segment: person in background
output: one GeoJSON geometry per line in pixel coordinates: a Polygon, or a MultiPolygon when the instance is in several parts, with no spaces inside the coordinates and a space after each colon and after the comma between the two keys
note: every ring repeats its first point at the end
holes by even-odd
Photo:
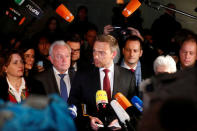
{"type": "Polygon", "coordinates": [[[42,72],[40,72],[33,77],[45,88],[47,95],[55,93],[55,94],[59,94],[66,103],[69,96],[71,88],[70,75],[68,70],[69,70],[71,59],[71,49],[69,45],[67,44],[62,40],[58,41],[56,41],[50,46],[49,53],[49,60],[51,61],[52,65],[52,66],[42,72]]]}
{"type": "Polygon", "coordinates": [[[72,76],[73,78],[71,78],[71,82],[72,81],[74,77],[76,72],[80,69],[82,65],[80,65],[80,54],[81,40],[80,38],[75,36],[74,34],[72,37],[71,35],[71,37],[67,39],[67,44],[70,46],[71,50],[71,65],[69,69],[69,72],[72,73],[73,73],[72,76]]]}
{"type": "Polygon", "coordinates": [[[155,60],[153,65],[155,74],[157,75],[163,73],[175,73],[177,71],[176,67],[176,63],[172,57],[168,55],[166,56],[158,56],[155,60]]]}
{"type": "Polygon", "coordinates": [[[30,77],[35,73],[37,72],[35,66],[35,50],[33,46],[29,46],[21,48],[23,49],[24,66],[24,76],[26,77],[30,77]]]}
{"type": "Polygon", "coordinates": [[[196,67],[197,53],[197,40],[196,35],[192,35],[194,36],[189,36],[183,40],[180,46],[179,55],[179,60],[180,60],[177,64],[177,69],[180,70],[187,68],[196,67]]]}
{"type": "Polygon", "coordinates": [[[34,79],[28,80],[23,77],[24,71],[24,65],[22,57],[22,55],[19,51],[15,50],[10,50],[6,55],[4,61],[5,61],[3,66],[2,67],[1,71],[0,86],[1,91],[0,92],[0,98],[4,100],[5,101],[10,101],[15,103],[19,103],[26,99],[29,95],[34,94],[40,94],[44,95],[46,91],[33,80],[34,79]]]}
{"type": "Polygon", "coordinates": [[[96,39],[98,31],[97,27],[93,25],[92,25],[88,27],[87,26],[86,32],[84,36],[84,41],[82,45],[81,46],[81,59],[80,57],[83,67],[87,67],[87,68],[93,64],[93,49],[94,43],[96,39]]]}
{"type": "MultiPolygon", "coordinates": [[[[174,36],[177,31],[181,30],[181,25],[176,19],[175,12],[171,10],[166,9],[164,14],[159,17],[159,18],[154,21],[152,25],[151,30],[153,34],[153,40],[154,42],[160,50],[160,52],[164,53],[169,52],[169,48],[170,49],[172,44],[171,40],[174,36]],[[169,24],[166,24],[167,23],[169,24]]],[[[173,4],[168,2],[167,7],[174,9],[176,9],[176,6],[173,4]]],[[[161,53],[160,55],[162,55],[161,53]]]]}
{"type": "Polygon", "coordinates": [[[93,25],[93,26],[97,26],[95,24],[89,21],[88,16],[88,8],[84,5],[80,5],[77,9],[77,13],[74,20],[68,27],[67,32],[76,32],[80,35],[81,39],[84,39],[84,35],[86,34],[88,28],[93,25]]]}
{"type": "Polygon", "coordinates": [[[51,62],[50,62],[48,57],[49,55],[49,50],[51,43],[49,41],[48,37],[47,37],[44,35],[41,36],[37,39],[36,44],[35,42],[37,48],[36,49],[36,64],[38,72],[42,72],[43,71],[51,66],[51,62]]]}

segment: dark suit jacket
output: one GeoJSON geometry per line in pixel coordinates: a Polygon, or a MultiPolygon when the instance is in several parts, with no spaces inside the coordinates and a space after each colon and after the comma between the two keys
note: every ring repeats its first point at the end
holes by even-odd
{"type": "MultiPolygon", "coordinates": [[[[35,75],[34,78],[35,79],[41,83],[41,84],[44,88],[47,94],[54,94],[52,93],[60,94],[58,88],[57,82],[55,77],[54,72],[52,67],[51,67],[46,70],[35,75]]],[[[69,77],[71,77],[71,75],[69,72],[69,77]]]]}
{"type": "MultiPolygon", "coordinates": [[[[36,80],[32,79],[25,78],[25,84],[28,90],[29,95],[34,95],[32,94],[41,95],[46,95],[46,93],[44,89],[36,80]]],[[[1,88],[0,93],[0,99],[3,99],[4,101],[8,101],[8,95],[9,97],[8,90],[8,84],[6,78],[7,77],[1,77],[0,80],[0,90],[1,88]]]]}
{"type": "MultiPolygon", "coordinates": [[[[100,77],[99,68],[97,68],[93,67],[88,70],[84,70],[78,71],[72,84],[72,86],[68,103],[72,104],[77,105],[79,113],[82,113],[80,112],[81,108],[81,104],[86,104],[87,108],[87,112],[89,115],[96,116],[97,109],[96,106],[96,92],[101,89],[100,82],[100,77]]],[[[135,93],[135,80],[134,73],[131,72],[121,67],[115,65],[114,68],[114,79],[112,99],[117,92],[121,92],[124,95],[130,100],[131,98],[135,93]]]]}

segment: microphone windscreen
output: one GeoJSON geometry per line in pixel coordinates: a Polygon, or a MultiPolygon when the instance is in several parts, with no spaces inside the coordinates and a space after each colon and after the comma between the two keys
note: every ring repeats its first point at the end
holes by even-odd
{"type": "Polygon", "coordinates": [[[116,100],[112,100],[110,103],[111,106],[115,112],[119,119],[122,123],[127,124],[124,122],[129,121],[130,121],[130,118],[126,111],[122,108],[122,107],[116,100]]]}
{"type": "Polygon", "coordinates": [[[138,0],[131,0],[127,5],[122,12],[122,14],[126,17],[130,16],[134,11],[135,13],[135,10],[139,8],[141,6],[141,2],[138,0]]]}
{"type": "Polygon", "coordinates": [[[122,107],[126,110],[128,107],[132,106],[132,105],[129,101],[122,93],[118,92],[114,97],[122,107]]]}
{"type": "Polygon", "coordinates": [[[96,105],[97,105],[101,103],[103,104],[107,104],[108,102],[107,94],[106,91],[102,90],[98,90],[96,93],[96,105]]]}
{"type": "Polygon", "coordinates": [[[141,112],[143,111],[143,102],[139,97],[135,96],[133,97],[132,97],[131,101],[134,106],[141,112]]]}
{"type": "Polygon", "coordinates": [[[72,104],[72,106],[71,104],[68,108],[69,112],[70,115],[73,119],[77,117],[77,110],[76,106],[72,104]]]}
{"type": "Polygon", "coordinates": [[[14,0],[15,3],[20,6],[21,5],[22,5],[25,0],[14,0]]]}
{"type": "Polygon", "coordinates": [[[116,0],[116,4],[124,4],[124,0],[116,0]]]}
{"type": "Polygon", "coordinates": [[[74,18],[74,17],[70,11],[62,4],[60,4],[56,9],[56,13],[62,17],[64,19],[69,22],[72,22],[74,18]]]}

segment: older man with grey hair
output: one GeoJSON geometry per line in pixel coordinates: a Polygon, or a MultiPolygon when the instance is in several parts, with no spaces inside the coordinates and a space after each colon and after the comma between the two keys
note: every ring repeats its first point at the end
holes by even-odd
{"type": "Polygon", "coordinates": [[[172,57],[168,55],[166,56],[159,56],[155,59],[153,67],[154,67],[154,71],[156,75],[162,73],[175,73],[177,69],[176,68],[176,63],[172,57]]]}
{"type": "Polygon", "coordinates": [[[49,59],[53,66],[43,72],[40,73],[35,76],[35,79],[39,81],[40,81],[45,89],[47,93],[47,94],[51,94],[56,93],[58,94],[67,102],[68,97],[70,92],[71,86],[70,77],[71,77],[68,71],[68,70],[70,66],[71,53],[71,49],[69,45],[64,42],[65,41],[59,40],[61,41],[56,41],[50,46],[49,53],[49,59]]]}

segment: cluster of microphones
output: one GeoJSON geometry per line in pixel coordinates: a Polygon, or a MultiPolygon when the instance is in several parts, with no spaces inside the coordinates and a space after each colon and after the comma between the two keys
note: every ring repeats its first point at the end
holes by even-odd
{"type": "MultiPolygon", "coordinates": [[[[130,131],[132,131],[136,129],[137,122],[138,122],[140,118],[143,111],[143,103],[141,99],[140,101],[140,98],[136,96],[132,97],[131,102],[121,93],[120,92],[115,95],[113,100],[109,103],[108,104],[108,100],[106,92],[103,90],[98,90],[96,94],[96,103],[98,111],[98,118],[102,121],[103,125],[99,125],[99,127],[104,128],[109,128],[108,126],[111,121],[110,117],[109,115],[113,115],[114,114],[118,120],[122,129],[130,131]],[[108,120],[109,118],[110,120],[108,120]]],[[[117,125],[114,127],[109,127],[111,128],[115,128],[117,125]]]]}
{"type": "MultiPolygon", "coordinates": [[[[141,117],[143,110],[143,104],[142,100],[138,97],[137,96],[133,96],[130,101],[121,93],[119,92],[114,96],[114,100],[112,100],[109,104],[106,91],[102,90],[98,90],[96,93],[96,104],[98,112],[98,117],[102,122],[103,123],[102,125],[98,123],[99,128],[108,129],[115,128],[119,128],[119,127],[126,131],[135,131],[136,129],[137,124],[141,117]],[[108,125],[112,122],[113,118],[115,119],[118,118],[119,123],[114,125],[110,127],[108,125]]],[[[77,117],[77,109],[75,105],[70,105],[68,109],[70,114],[73,119],[77,117]]],[[[84,116],[88,114],[84,113],[85,114],[84,116]]]]}
{"type": "MultiPolygon", "coordinates": [[[[10,0],[13,1],[18,6],[20,6],[20,9],[24,10],[30,14],[30,15],[39,19],[40,18],[44,15],[44,11],[34,2],[31,0],[10,0]]],[[[72,22],[74,20],[74,16],[73,15],[64,4],[63,4],[57,0],[52,0],[52,5],[55,9],[55,12],[64,19],[68,22],[72,22]]],[[[17,25],[22,25],[26,19],[26,18],[20,11],[13,7],[8,7],[10,8],[6,9],[5,14],[6,15],[10,18],[17,22],[19,24],[17,25]]],[[[130,0],[130,1],[127,5],[122,12],[122,14],[126,17],[130,16],[136,10],[141,6],[141,0],[130,0]]]]}
{"type": "MultiPolygon", "coordinates": [[[[40,18],[44,15],[44,11],[34,2],[31,0],[13,0],[16,5],[21,7],[19,8],[23,10],[32,16],[39,19],[40,18]]],[[[72,22],[74,20],[74,16],[72,14],[67,8],[64,4],[55,0],[54,0],[53,5],[54,9],[55,7],[55,12],[64,19],[68,22],[72,22]]],[[[10,4],[8,9],[6,9],[5,14],[6,15],[17,23],[19,24],[17,25],[22,25],[26,19],[26,18],[17,8],[11,7],[12,5],[10,4]]]]}

